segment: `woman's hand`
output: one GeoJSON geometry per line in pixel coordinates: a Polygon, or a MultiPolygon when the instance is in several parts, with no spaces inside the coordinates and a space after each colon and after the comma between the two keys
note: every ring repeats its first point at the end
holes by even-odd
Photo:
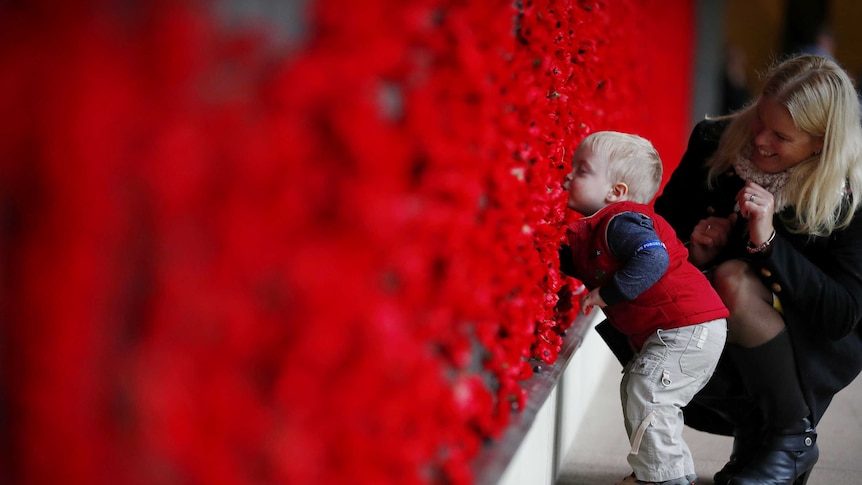
{"type": "Polygon", "coordinates": [[[700,221],[694,228],[690,238],[689,253],[689,261],[697,267],[703,268],[715,258],[727,244],[731,230],[737,218],[737,214],[731,214],[728,218],[716,217],[709,217],[700,221]]]}
{"type": "Polygon", "coordinates": [[[767,241],[772,235],[774,231],[773,218],[775,207],[775,203],[773,195],[761,186],[753,182],[747,182],[743,189],[738,193],[736,199],[740,210],[740,214],[749,221],[749,237],[752,243],[757,246],[767,241]]]}

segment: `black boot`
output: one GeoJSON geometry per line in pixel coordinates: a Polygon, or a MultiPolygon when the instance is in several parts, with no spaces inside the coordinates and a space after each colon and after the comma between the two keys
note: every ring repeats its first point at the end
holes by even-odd
{"type": "Polygon", "coordinates": [[[728,483],[734,485],[749,485],[784,484],[803,485],[807,482],[811,472],[819,457],[819,451],[816,441],[816,431],[807,418],[803,418],[802,422],[808,426],[803,432],[792,435],[770,435],[760,452],[751,460],[747,466],[733,476],[728,483]]]}
{"type": "Polygon", "coordinates": [[[686,425],[703,431],[734,436],[733,447],[729,462],[713,476],[714,485],[727,485],[734,474],[742,470],[761,448],[765,434],[764,430],[765,426],[763,417],[759,408],[747,393],[739,370],[727,351],[722,356],[714,373],[705,387],[696,394],[686,408],[696,408],[694,413],[685,413],[686,425]]]}
{"type": "Polygon", "coordinates": [[[766,424],[766,430],[763,446],[741,470],[735,473],[728,483],[735,485],[804,485],[819,456],[819,452],[816,442],[816,431],[808,418],[810,411],[806,403],[799,384],[789,334],[785,330],[769,342],[754,348],[728,347],[731,357],[739,367],[745,386],[763,411],[766,424]]]}
{"type": "Polygon", "coordinates": [[[728,485],[733,477],[746,467],[761,449],[764,443],[765,432],[762,418],[756,409],[749,418],[741,421],[733,433],[733,446],[728,463],[713,476],[714,485],[728,485]]]}

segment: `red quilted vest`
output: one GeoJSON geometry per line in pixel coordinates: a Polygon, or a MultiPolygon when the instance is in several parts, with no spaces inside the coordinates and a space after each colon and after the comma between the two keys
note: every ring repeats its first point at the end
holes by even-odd
{"type": "Polygon", "coordinates": [[[569,227],[568,238],[573,254],[575,272],[573,276],[583,282],[588,289],[594,289],[608,282],[626,262],[612,255],[608,245],[606,235],[608,225],[613,217],[623,212],[638,212],[650,218],[659,237],[666,247],[669,255],[669,265],[663,276],[653,285],[633,300],[607,306],[603,311],[613,325],[629,337],[634,349],[639,351],[646,339],[658,329],[668,329],[701,323],[728,316],[729,312],[704,275],[687,260],[688,251],[676,236],[672,227],[649,206],[632,202],[619,202],[606,207],[592,215],[576,221],[569,227]]]}

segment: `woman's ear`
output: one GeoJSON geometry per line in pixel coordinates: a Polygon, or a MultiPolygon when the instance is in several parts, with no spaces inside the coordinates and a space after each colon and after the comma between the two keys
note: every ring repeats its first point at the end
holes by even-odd
{"type": "Polygon", "coordinates": [[[813,153],[812,152],[812,156],[816,156],[821,154],[823,149],[824,141],[823,137],[819,137],[818,141],[815,145],[815,149],[813,153]]]}
{"type": "Polygon", "coordinates": [[[615,202],[625,200],[628,193],[628,185],[622,182],[616,182],[612,187],[606,199],[610,202],[615,202]]]}

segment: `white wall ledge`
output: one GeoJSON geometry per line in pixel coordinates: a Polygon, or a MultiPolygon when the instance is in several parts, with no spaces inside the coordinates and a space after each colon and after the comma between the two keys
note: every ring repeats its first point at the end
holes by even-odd
{"type": "Polygon", "coordinates": [[[587,408],[608,365],[614,359],[601,338],[592,328],[605,317],[599,310],[589,317],[579,316],[563,338],[563,345],[555,365],[548,365],[536,360],[541,370],[522,384],[529,397],[524,410],[513,415],[510,423],[501,438],[487,444],[473,463],[476,485],[489,485],[554,484],[562,461],[576,436],[587,408]]]}

